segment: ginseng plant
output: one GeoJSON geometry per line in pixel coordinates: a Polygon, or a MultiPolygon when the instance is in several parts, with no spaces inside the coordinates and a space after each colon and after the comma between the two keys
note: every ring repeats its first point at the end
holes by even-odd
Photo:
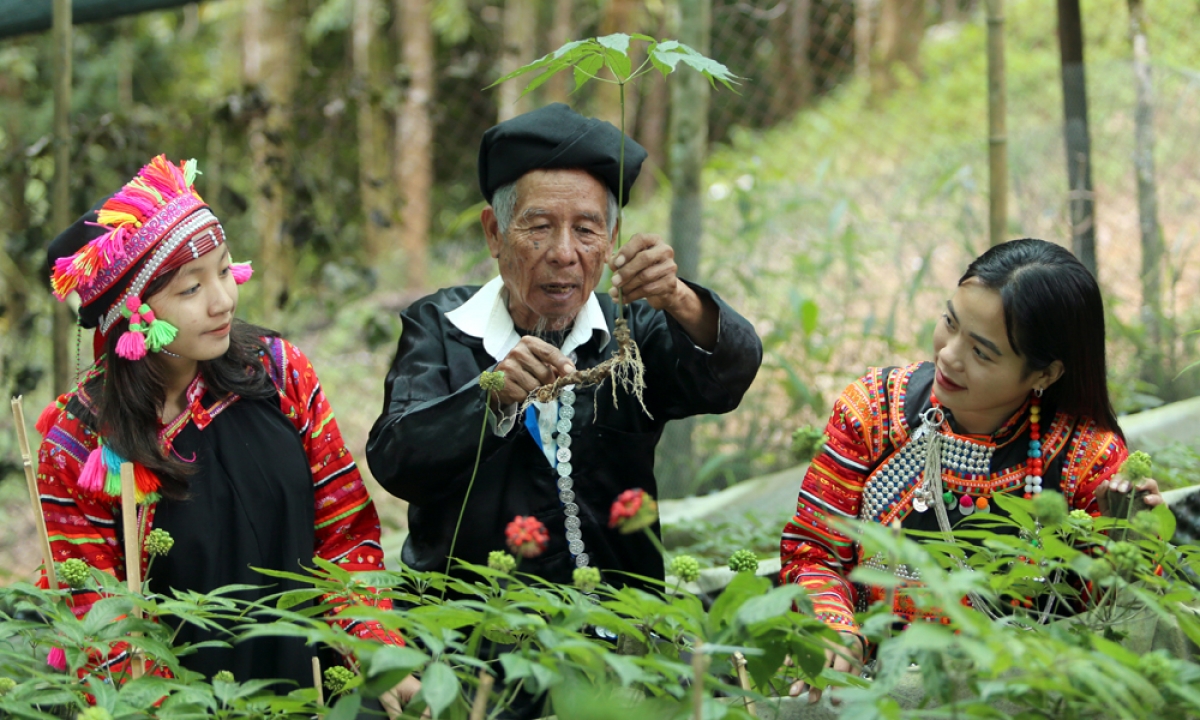
{"type": "MultiPolygon", "coordinates": [[[[618,229],[614,252],[620,251],[624,195],[625,129],[625,87],[642,76],[656,70],[666,77],[682,65],[701,73],[715,88],[717,82],[732,90],[739,79],[722,64],[675,40],[657,41],[647,35],[620,33],[570,42],[551,53],[497,80],[489,88],[525,75],[536,73],[521,96],[534,90],[559,73],[569,69],[573,72],[576,91],[591,80],[617,85],[619,90],[621,143],[619,156],[618,229]],[[644,58],[635,69],[631,41],[646,43],[644,58]]],[[[568,386],[586,387],[599,384],[611,377],[615,405],[618,386],[636,397],[645,411],[643,392],[645,387],[644,370],[639,348],[633,339],[625,317],[623,293],[618,289],[618,315],[613,334],[618,346],[611,357],[595,367],[571,373],[533,391],[527,401],[551,402],[568,386]]]]}

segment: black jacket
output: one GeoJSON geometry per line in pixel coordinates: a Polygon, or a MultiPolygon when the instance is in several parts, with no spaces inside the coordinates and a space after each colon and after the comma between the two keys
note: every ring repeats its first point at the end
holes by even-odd
{"type": "MultiPolygon", "coordinates": [[[[641,300],[626,307],[626,316],[646,366],[645,403],[653,419],[643,412],[635,398],[621,392],[615,408],[610,384],[577,390],[571,445],[574,485],[584,543],[592,565],[604,571],[618,570],[662,579],[663,560],[644,532],[622,535],[608,527],[610,505],[624,489],[641,488],[657,497],[653,455],[666,421],[703,413],[724,413],[736,408],[761,364],[762,346],[752,326],[709,290],[692,285],[697,292],[715,302],[720,312],[718,344],[712,353],[697,348],[675,320],[641,300]]],[[[417,302],[402,313],[403,328],[395,360],[386,380],[384,407],[369,436],[366,455],[373,475],[387,491],[410,502],[408,535],[401,561],[418,570],[444,570],[451,539],[470,479],[484,422],[485,396],[478,383],[480,374],[496,365],[479,338],[466,335],[444,316],[467,301],[479,287],[457,287],[442,290],[417,302]]],[[[489,551],[505,548],[504,527],[517,515],[534,515],[547,526],[550,546],[538,559],[522,560],[518,569],[558,583],[570,583],[574,567],[566,542],[563,511],[556,486],[557,474],[520,421],[505,437],[497,437],[489,427],[483,434],[482,457],[455,549],[455,557],[484,565],[489,551]]],[[[601,349],[599,332],[576,350],[579,369],[596,366],[611,354],[616,340],[601,349]]],[[[617,306],[607,295],[597,294],[611,334],[617,306]]],[[[621,575],[606,573],[606,583],[627,584],[621,575]]]]}

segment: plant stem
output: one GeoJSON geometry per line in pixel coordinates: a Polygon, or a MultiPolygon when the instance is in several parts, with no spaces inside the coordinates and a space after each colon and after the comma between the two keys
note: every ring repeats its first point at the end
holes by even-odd
{"type": "MultiPolygon", "coordinates": [[[[621,240],[624,199],[624,176],[625,154],[625,82],[618,79],[621,132],[619,156],[618,195],[618,222],[616,249],[619,253],[621,247],[621,240]]],[[[623,291],[618,288],[618,319],[624,319],[624,306],[623,291]]]]}
{"type": "Polygon", "coordinates": [[[643,528],[643,531],[651,541],[662,557],[665,563],[668,553],[661,541],[655,534],[650,526],[643,528]]]}
{"type": "MultiPolygon", "coordinates": [[[[449,576],[457,539],[465,513],[466,508],[477,474],[480,463],[485,436],[491,412],[488,403],[488,394],[485,390],[484,405],[485,409],[483,422],[481,428],[473,470],[460,511],[448,553],[445,574],[449,576]]],[[[443,586],[442,600],[444,600],[447,586],[443,586]]]]}

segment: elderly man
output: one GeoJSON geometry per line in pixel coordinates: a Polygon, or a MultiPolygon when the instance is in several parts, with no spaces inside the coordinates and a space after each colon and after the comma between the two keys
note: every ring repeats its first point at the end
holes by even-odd
{"type": "Polygon", "coordinates": [[[420,570],[444,569],[463,502],[467,502],[453,555],[483,565],[489,551],[505,548],[505,527],[517,515],[537,517],[549,531],[548,549],[536,558],[523,560],[520,569],[559,583],[570,583],[575,567],[597,566],[610,584],[627,584],[627,573],[662,579],[663,563],[651,540],[640,533],[624,535],[608,527],[610,506],[622,491],[639,487],[655,495],[654,452],[665,422],[701,413],[725,413],[735,408],[761,365],[761,344],[751,325],[710,291],[677,278],[672,249],[654,235],[636,235],[614,256],[619,182],[626,198],[647,153],[626,136],[624,177],[619,171],[620,131],[608,123],[582,117],[560,103],[500,123],[485,133],[479,155],[479,184],[489,204],[480,215],[490,252],[498,261],[499,276],[482,287],[450,287],[418,301],[402,313],[403,329],[393,366],[387,377],[383,412],[370,433],[366,456],[373,474],[386,490],[409,501],[410,534],[401,553],[404,564],[420,570]],[[616,302],[595,291],[607,263],[613,268],[612,284],[624,292],[625,316],[645,362],[645,412],[636,398],[620,393],[615,403],[610,386],[574,387],[553,401],[518,410],[531,391],[577,369],[593,367],[612,355],[616,302]],[[504,371],[504,389],[489,400],[479,383],[482,372],[504,371]],[[496,419],[483,431],[481,462],[472,491],[467,495],[488,401],[496,419]]]}

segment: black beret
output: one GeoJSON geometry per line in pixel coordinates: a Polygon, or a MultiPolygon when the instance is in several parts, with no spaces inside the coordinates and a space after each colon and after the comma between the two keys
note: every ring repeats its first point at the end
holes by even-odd
{"type": "MultiPolygon", "coordinates": [[[[108,228],[97,226],[98,212],[109,198],[105,197],[98,201],[88,211],[65,230],[53,239],[48,248],[45,275],[49,279],[57,259],[70,256],[80,251],[87,243],[108,232],[108,228]]],[[[100,319],[116,301],[133,280],[142,263],[134,264],[112,287],[90,303],[79,308],[79,324],[85,328],[96,328],[100,319]]]]}
{"type": "MultiPolygon", "coordinates": [[[[582,116],[561,103],[555,103],[495,125],[485,132],[481,143],[478,163],[479,183],[483,195],[490,204],[497,189],[518,179],[529,171],[540,169],[582,169],[592,174],[605,183],[615,196],[620,197],[620,173],[621,131],[608,122],[582,116]]],[[[623,200],[628,203],[631,188],[647,155],[646,149],[625,135],[624,191],[623,200]]]]}

